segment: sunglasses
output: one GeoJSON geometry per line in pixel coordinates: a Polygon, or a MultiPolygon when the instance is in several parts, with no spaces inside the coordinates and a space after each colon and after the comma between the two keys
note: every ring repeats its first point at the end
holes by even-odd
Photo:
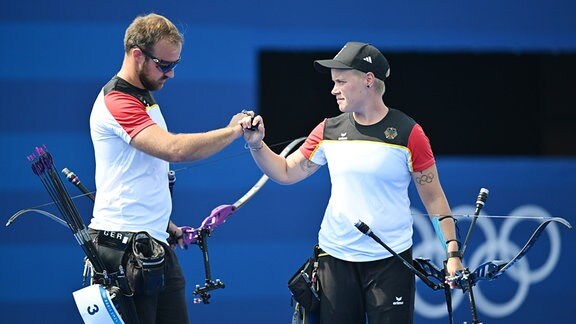
{"type": "Polygon", "coordinates": [[[175,69],[175,68],[180,61],[182,59],[179,59],[175,61],[169,62],[171,61],[165,61],[157,58],[153,56],[144,50],[140,48],[139,48],[146,57],[150,59],[155,63],[157,68],[163,73],[167,73],[175,69]]]}

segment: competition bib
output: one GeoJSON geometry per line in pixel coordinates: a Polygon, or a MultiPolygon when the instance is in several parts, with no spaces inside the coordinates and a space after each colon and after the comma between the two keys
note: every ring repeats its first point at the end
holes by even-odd
{"type": "Polygon", "coordinates": [[[84,323],[89,324],[122,324],[124,323],[115,307],[107,290],[101,285],[91,285],[85,288],[72,292],[78,309],[83,319],[84,323]]]}

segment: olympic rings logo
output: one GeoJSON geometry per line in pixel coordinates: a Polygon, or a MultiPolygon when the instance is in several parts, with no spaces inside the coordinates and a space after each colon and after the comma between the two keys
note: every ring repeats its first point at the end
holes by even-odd
{"type": "MultiPolygon", "coordinates": [[[[527,255],[503,276],[515,282],[516,290],[511,298],[507,301],[493,301],[483,294],[481,289],[483,285],[475,285],[474,290],[477,310],[496,318],[504,317],[513,313],[521,307],[528,294],[530,285],[541,281],[547,278],[555,268],[559,260],[561,251],[561,242],[559,230],[556,224],[550,224],[546,229],[550,250],[545,261],[537,268],[531,269],[527,255]]],[[[472,270],[486,261],[499,260],[509,260],[523,247],[518,244],[523,244],[529,237],[530,232],[525,234],[524,242],[514,242],[511,238],[513,229],[521,222],[532,221],[520,218],[505,218],[498,230],[492,219],[484,218],[477,221],[473,236],[483,234],[483,242],[479,245],[469,244],[464,261],[465,266],[472,270]]],[[[441,266],[445,258],[445,253],[427,217],[414,216],[414,228],[421,240],[413,247],[413,257],[421,257],[430,258],[434,264],[441,266]]],[[[428,318],[440,318],[447,315],[445,302],[444,298],[437,298],[441,302],[433,304],[428,302],[418,294],[417,289],[415,299],[415,310],[420,316],[428,318]]],[[[509,215],[519,215],[535,217],[548,217],[552,216],[544,209],[535,205],[523,205],[511,211],[509,215]]],[[[472,215],[474,211],[474,206],[464,205],[451,209],[454,215],[472,215]]],[[[466,295],[462,294],[452,294],[453,309],[456,310],[466,295]]],[[[465,217],[457,219],[460,231],[468,228],[471,219],[465,217]]],[[[417,215],[423,215],[420,211],[412,208],[412,214],[417,215]]]]}

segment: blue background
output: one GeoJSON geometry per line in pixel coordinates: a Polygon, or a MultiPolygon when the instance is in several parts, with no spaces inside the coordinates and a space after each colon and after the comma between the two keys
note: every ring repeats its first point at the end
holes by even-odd
{"type": "MultiPolygon", "coordinates": [[[[6,221],[16,211],[50,202],[47,194],[25,159],[37,146],[45,144],[53,154],[58,168],[68,167],[77,174],[88,188],[93,188],[94,159],[87,124],[91,106],[101,86],[119,69],[123,55],[123,31],[136,15],[153,11],[171,18],[185,34],[186,41],[175,79],[155,95],[173,132],[199,132],[226,125],[231,114],[249,106],[258,110],[258,54],[260,50],[337,50],[348,40],[364,40],[384,49],[421,52],[537,52],[556,53],[576,51],[576,4],[572,1],[487,1],[471,3],[460,1],[351,2],[347,1],[247,1],[229,2],[139,1],[4,1],[0,6],[0,87],[4,90],[0,98],[0,195],[0,219],[6,221]]],[[[285,187],[269,182],[248,204],[214,232],[209,244],[213,276],[225,282],[227,288],[214,291],[211,305],[193,305],[191,291],[205,280],[201,254],[196,247],[178,253],[187,276],[191,319],[197,323],[288,323],[292,312],[286,281],[311,251],[330,189],[326,168],[302,183],[285,187]]],[[[25,215],[9,227],[0,227],[0,321],[4,323],[81,323],[71,293],[81,288],[82,253],[69,230],[38,214],[25,215]]],[[[571,157],[438,157],[438,165],[445,190],[454,209],[470,211],[481,186],[491,190],[485,213],[493,215],[510,215],[523,206],[537,206],[550,215],[562,216],[575,223],[571,202],[576,171],[576,159],[571,157]]],[[[218,205],[234,203],[261,175],[239,140],[219,154],[202,162],[172,166],[178,172],[174,198],[174,222],[195,227],[218,205]]],[[[576,284],[571,275],[576,240],[572,231],[559,228],[550,234],[560,239],[560,261],[543,280],[529,284],[529,291],[519,307],[503,318],[488,306],[479,305],[481,320],[491,323],[567,322],[576,297],[576,284]]],[[[505,304],[519,285],[510,275],[479,285],[484,295],[495,303],[505,304]]],[[[546,260],[553,244],[545,233],[519,269],[535,269],[546,260]]],[[[524,221],[514,229],[513,241],[520,248],[537,224],[524,221]]],[[[418,293],[431,303],[442,304],[443,295],[419,285],[418,293]]],[[[466,300],[454,306],[456,322],[471,321],[466,300]]],[[[446,317],[433,319],[417,305],[416,323],[446,323],[446,317]]],[[[91,215],[91,203],[83,197],[75,200],[86,223],[91,215]]],[[[473,252],[485,243],[479,228],[468,249],[473,252]]],[[[423,212],[416,195],[411,191],[415,210],[423,212]]],[[[465,236],[468,222],[461,222],[461,236],[465,236]]],[[[489,220],[500,232],[501,220],[489,220]]],[[[505,245],[495,245],[493,250],[512,248],[505,245]]],[[[533,271],[524,275],[524,281],[534,277],[533,271]]],[[[52,205],[40,207],[55,213],[52,205]]],[[[288,92],[297,97],[297,88],[288,92]]]]}

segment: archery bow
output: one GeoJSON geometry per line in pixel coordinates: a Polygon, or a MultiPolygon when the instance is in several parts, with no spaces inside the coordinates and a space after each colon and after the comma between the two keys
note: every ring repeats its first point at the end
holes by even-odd
{"type": "MultiPolygon", "coordinates": [[[[263,186],[267,182],[269,178],[265,173],[245,194],[234,203],[230,205],[221,205],[213,209],[210,215],[206,217],[198,228],[194,228],[187,226],[180,227],[183,234],[183,239],[185,247],[191,244],[197,244],[202,251],[206,278],[204,286],[196,285],[193,294],[200,297],[194,298],[194,303],[201,303],[208,304],[210,301],[210,291],[226,287],[220,279],[212,280],[211,272],[208,254],[207,239],[215,228],[226,222],[228,218],[248,202],[263,186]]],[[[305,136],[292,141],[281,151],[280,156],[285,157],[291,152],[293,148],[305,139],[305,136]]]]}
{"type": "MultiPolygon", "coordinates": [[[[198,229],[187,226],[180,227],[183,233],[184,244],[186,245],[195,244],[202,230],[206,230],[211,231],[226,222],[228,218],[244,205],[262,188],[269,178],[265,173],[245,194],[234,203],[230,205],[221,205],[213,209],[209,216],[205,218],[198,229]]],[[[293,148],[305,139],[305,136],[294,140],[285,147],[279,154],[280,156],[285,157],[291,152],[293,148]]]]}
{"type": "MultiPolygon", "coordinates": [[[[211,274],[207,246],[207,239],[215,228],[225,223],[228,218],[248,202],[261,188],[268,181],[269,177],[264,173],[253,187],[234,203],[230,205],[221,205],[212,210],[211,214],[203,220],[200,226],[196,229],[188,226],[181,227],[184,243],[186,247],[191,244],[198,244],[203,253],[206,278],[204,287],[197,285],[194,294],[200,296],[200,298],[195,298],[193,302],[198,303],[198,302],[209,303],[210,296],[209,291],[215,289],[224,288],[224,284],[218,279],[214,282],[211,278],[211,274]]],[[[70,227],[71,223],[68,219],[64,220],[55,215],[37,208],[29,208],[18,211],[10,217],[6,225],[7,226],[11,225],[19,216],[31,212],[35,212],[45,216],[65,227],[70,227]]],[[[66,175],[67,179],[78,187],[86,195],[93,200],[92,194],[85,189],[79,186],[80,182],[74,174],[65,168],[62,172],[66,175]]],[[[303,141],[306,137],[300,137],[290,142],[278,155],[285,157],[293,150],[296,145],[303,141]]],[[[172,178],[170,183],[172,186],[175,179],[175,174],[171,174],[172,178]]],[[[45,169],[37,170],[33,168],[36,174],[45,169]]],[[[59,201],[55,199],[55,203],[59,201]]]]}
{"type": "MultiPolygon", "coordinates": [[[[563,225],[570,230],[573,226],[565,219],[561,217],[538,217],[515,215],[504,216],[502,215],[482,215],[478,216],[474,215],[460,214],[462,215],[453,215],[453,217],[474,217],[474,219],[491,218],[510,218],[536,220],[540,220],[542,222],[531,235],[527,242],[523,246],[523,247],[510,261],[496,260],[486,262],[477,267],[471,274],[472,276],[473,284],[480,280],[493,280],[500,276],[525,256],[532,247],[549,224],[554,223],[558,223],[563,225]]],[[[429,259],[419,258],[418,262],[423,263],[422,270],[426,272],[427,276],[437,278],[438,272],[433,269],[430,269],[432,266],[429,259]]],[[[434,214],[431,216],[442,216],[434,214]]]]}
{"type": "MultiPolygon", "coordinates": [[[[464,293],[468,292],[470,300],[470,306],[473,319],[473,323],[480,323],[476,315],[476,311],[472,288],[480,280],[494,280],[503,274],[525,256],[538,239],[547,226],[551,223],[556,222],[561,224],[570,229],[573,227],[567,220],[561,217],[531,217],[512,215],[514,216],[478,216],[479,209],[477,205],[477,212],[473,215],[427,215],[441,217],[447,216],[452,217],[474,217],[474,222],[480,218],[519,218],[537,220],[544,220],[532,234],[521,250],[509,261],[494,260],[486,262],[479,266],[472,272],[467,269],[457,272],[455,277],[446,278],[446,269],[441,269],[432,263],[430,259],[426,258],[414,258],[412,266],[399,255],[393,251],[373,233],[367,225],[360,221],[355,225],[359,230],[373,239],[393,254],[393,256],[400,258],[406,267],[416,274],[427,286],[434,290],[444,289],[445,293],[447,306],[449,315],[449,322],[453,324],[452,314],[451,298],[449,282],[456,282],[458,288],[462,289],[464,293]],[[434,282],[428,278],[434,278],[438,283],[434,282]]],[[[471,232],[469,227],[466,241],[467,242],[471,232]]],[[[485,200],[485,196],[482,202],[482,207],[485,200]]]]}
{"type": "MultiPolygon", "coordinates": [[[[457,273],[456,276],[448,278],[448,281],[453,281],[457,282],[458,286],[464,293],[468,292],[469,296],[473,323],[480,323],[477,317],[472,288],[478,281],[483,280],[489,281],[494,280],[503,274],[527,254],[530,249],[535,243],[546,227],[549,223],[558,222],[571,230],[572,226],[566,219],[559,217],[552,217],[548,218],[540,218],[545,220],[540,224],[530,237],[523,247],[513,258],[508,261],[495,260],[486,262],[479,266],[472,272],[466,269],[457,273]]],[[[425,276],[433,278],[441,282],[445,275],[443,271],[431,263],[430,259],[418,258],[414,260],[415,267],[419,269],[425,276]]],[[[451,296],[446,292],[446,301],[449,312],[449,320],[452,324],[451,309],[451,296]]],[[[424,281],[428,286],[434,290],[440,289],[438,286],[433,286],[424,281]]],[[[535,217],[527,217],[531,219],[535,219],[535,217]]],[[[444,285],[445,290],[448,285],[444,285]]],[[[495,218],[500,216],[491,216],[495,218]]]]}

